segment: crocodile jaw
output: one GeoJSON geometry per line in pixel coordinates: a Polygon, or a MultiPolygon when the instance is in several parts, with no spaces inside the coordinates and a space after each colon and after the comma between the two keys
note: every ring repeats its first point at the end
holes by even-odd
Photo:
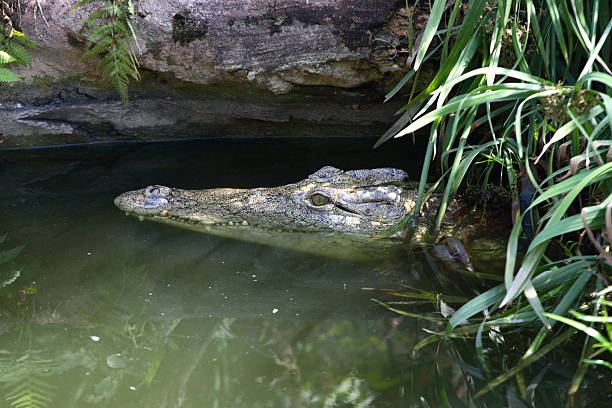
{"type": "Polygon", "coordinates": [[[146,220],[174,226],[193,231],[221,237],[303,252],[336,259],[365,262],[371,262],[382,257],[387,257],[396,251],[403,240],[403,234],[397,234],[391,239],[376,239],[368,235],[315,230],[296,230],[284,229],[267,226],[249,224],[247,220],[222,221],[209,216],[189,217],[172,215],[166,210],[162,210],[157,214],[150,210],[140,211],[133,211],[133,207],[125,207],[126,200],[134,200],[134,195],[138,196],[143,190],[125,193],[115,200],[115,204],[128,215],[135,216],[142,221],[146,220]]]}

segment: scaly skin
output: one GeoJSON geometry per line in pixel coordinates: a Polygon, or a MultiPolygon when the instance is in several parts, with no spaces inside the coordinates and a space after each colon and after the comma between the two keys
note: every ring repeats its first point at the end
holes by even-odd
{"type": "Polygon", "coordinates": [[[407,174],[401,170],[391,168],[345,171],[327,166],[299,182],[278,187],[247,189],[222,188],[203,190],[185,190],[153,185],[141,190],[127,192],[116,198],[115,204],[129,215],[215,235],[341,258],[366,258],[398,244],[406,235],[405,230],[397,232],[387,239],[374,239],[376,235],[394,226],[407,214],[413,210],[417,193],[400,185],[407,180],[407,174]],[[374,249],[363,253],[364,248],[374,249]]]}

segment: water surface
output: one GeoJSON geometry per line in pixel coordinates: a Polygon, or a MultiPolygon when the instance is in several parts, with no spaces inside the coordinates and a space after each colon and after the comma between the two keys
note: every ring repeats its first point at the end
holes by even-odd
{"type": "Polygon", "coordinates": [[[355,139],[298,141],[262,139],[168,143],[101,145],[19,151],[0,151],[0,236],[8,234],[0,250],[24,245],[21,255],[0,266],[5,287],[0,290],[0,356],[4,398],[15,401],[23,390],[46,407],[419,407],[424,399],[432,406],[447,406],[465,396],[464,368],[442,347],[426,348],[411,358],[412,347],[425,336],[426,321],[401,318],[370,300],[372,293],[361,289],[395,287],[401,282],[426,289],[433,285],[428,265],[409,254],[392,262],[367,263],[336,260],[210,236],[126,217],[112,205],[114,196],[154,183],[183,188],[272,186],[298,181],[326,164],[346,169],[396,166],[416,175],[420,164],[407,141],[371,151],[373,140],[355,139]]]}

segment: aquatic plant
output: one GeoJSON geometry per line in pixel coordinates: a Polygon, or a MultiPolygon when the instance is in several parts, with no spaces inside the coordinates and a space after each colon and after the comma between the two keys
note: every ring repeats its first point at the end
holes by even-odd
{"type": "Polygon", "coordinates": [[[598,313],[585,314],[570,310],[570,314],[575,318],[573,319],[553,314],[544,314],[550,318],[559,321],[585,333],[587,335],[591,337],[593,341],[585,351],[584,356],[584,363],[604,366],[612,370],[612,363],[602,359],[594,359],[601,354],[605,354],[606,351],[612,354],[612,319],[609,315],[607,307],[612,306],[612,302],[605,300],[605,296],[612,292],[612,285],[594,295],[595,301],[591,304],[597,309],[601,308],[600,316],[598,313]],[[603,326],[603,330],[598,330],[586,324],[588,323],[601,323],[603,326]]]}
{"type": "Polygon", "coordinates": [[[41,358],[40,352],[30,350],[25,353],[16,359],[7,358],[0,358],[0,383],[4,383],[2,389],[4,393],[4,397],[11,407],[18,408],[46,408],[51,402],[55,393],[54,387],[48,380],[55,365],[52,360],[41,358]]]}
{"type": "MultiPolygon", "coordinates": [[[[0,265],[7,263],[17,257],[21,252],[26,245],[21,245],[10,249],[0,249],[0,265]]],[[[0,270],[0,289],[4,287],[8,286],[15,282],[19,277],[22,272],[19,270],[13,270],[9,272],[3,271],[5,270],[0,270]]],[[[6,241],[7,235],[0,235],[0,245],[6,241]]]]}
{"type": "Polygon", "coordinates": [[[83,7],[91,3],[99,3],[98,7],[91,11],[89,15],[84,21],[83,29],[86,33],[87,41],[91,44],[83,56],[83,60],[87,61],[95,57],[102,57],[98,66],[98,71],[108,83],[115,87],[124,103],[128,101],[128,85],[131,80],[140,80],[140,75],[138,70],[139,64],[134,48],[138,46],[135,32],[131,21],[135,13],[133,0],[80,0],[73,6],[73,10],[83,7]]]}
{"type": "MultiPolygon", "coordinates": [[[[524,369],[577,335],[579,326],[554,325],[572,308],[587,307],[592,302],[587,293],[593,290],[602,291],[609,283],[612,265],[610,246],[612,231],[612,87],[609,38],[612,26],[607,2],[528,0],[471,0],[466,6],[460,1],[435,0],[432,5],[431,15],[420,41],[413,67],[386,98],[394,97],[432,54],[440,57],[440,70],[424,90],[414,89],[397,122],[379,139],[378,144],[429,127],[429,142],[420,181],[417,211],[426,195],[430,169],[436,164],[442,176],[439,182],[443,198],[435,223],[440,226],[448,204],[470,178],[485,190],[491,186],[505,185],[513,194],[514,227],[509,234],[503,283],[482,293],[460,307],[449,319],[447,329],[425,340],[419,347],[449,336],[473,336],[477,352],[482,349],[483,335],[493,327],[518,328],[540,327],[522,356],[505,373],[493,378],[474,397],[479,396],[511,378],[516,378],[519,384],[524,369]],[[429,52],[434,45],[442,49],[440,53],[429,52]]],[[[589,364],[583,361],[578,366],[568,392],[571,400],[578,389],[589,364]]],[[[602,324],[599,308],[590,307],[589,325],[602,324]]],[[[590,334],[582,339],[584,360],[593,346],[590,334]]],[[[519,387],[521,396],[526,399],[526,389],[519,387]]],[[[483,354],[482,367],[487,365],[483,354]]]]}

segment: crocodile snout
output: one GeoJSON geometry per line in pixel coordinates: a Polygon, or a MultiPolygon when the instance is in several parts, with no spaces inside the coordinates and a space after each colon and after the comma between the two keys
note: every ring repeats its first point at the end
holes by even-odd
{"type": "Polygon", "coordinates": [[[115,199],[115,205],[124,211],[132,213],[136,213],[149,214],[152,210],[154,211],[164,206],[169,203],[172,193],[172,189],[168,187],[157,185],[151,185],[144,189],[123,193],[115,199]]]}

